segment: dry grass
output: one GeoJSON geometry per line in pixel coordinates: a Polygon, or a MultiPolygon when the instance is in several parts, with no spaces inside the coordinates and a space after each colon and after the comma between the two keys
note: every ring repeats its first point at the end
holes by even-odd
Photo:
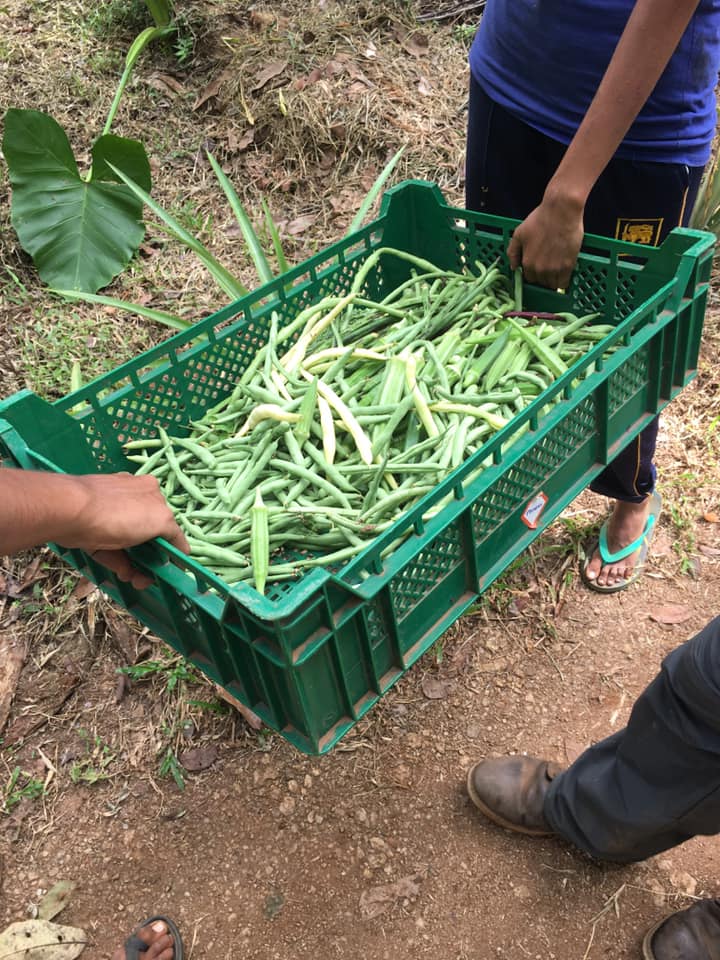
{"type": "Polygon", "coordinates": [[[464,139],[465,49],[447,30],[417,26],[411,6],[403,2],[371,3],[326,4],[321,10],[302,7],[283,17],[256,7],[247,25],[227,41],[233,55],[222,85],[228,114],[241,124],[241,137],[254,129],[255,148],[269,147],[277,165],[286,170],[288,184],[280,182],[280,188],[316,178],[324,193],[336,195],[349,186],[362,185],[401,145],[406,147],[403,170],[404,175],[436,180],[458,199],[464,139]],[[269,63],[285,66],[281,73],[258,88],[269,63]]]}
{"type": "MultiPolygon", "coordinates": [[[[208,148],[218,157],[259,228],[262,220],[261,199],[265,196],[280,227],[289,260],[297,261],[341,236],[376,176],[399,147],[406,149],[394,178],[415,177],[438,180],[453,203],[461,199],[467,50],[449,28],[414,23],[412,6],[404,2],[328,3],[310,7],[265,8],[219,1],[183,4],[184,30],[192,33],[196,54],[189,64],[180,65],[170,44],[152,46],[142,57],[120,107],[113,131],[143,141],[152,162],[155,197],[205,243],[249,287],[258,281],[232,216],[204,154],[208,148]],[[284,69],[262,85],[263,76],[278,62],[284,69]]],[[[90,0],[34,1],[28,11],[14,0],[0,9],[0,111],[14,105],[47,111],[66,129],[81,169],[88,163],[90,146],[102,128],[132,33],[122,19],[114,30],[104,11],[105,36],[98,36],[98,9],[90,0]]],[[[31,263],[19,247],[9,222],[9,189],[4,169],[0,183],[0,319],[3,324],[3,394],[26,384],[51,398],[66,391],[73,359],[79,359],[86,379],[169,335],[165,329],[106,309],[54,301],[43,291],[31,263]],[[87,326],[99,324],[109,351],[82,347],[87,326]],[[58,365],[57,329],[79,330],[78,349],[64,349],[58,365]]],[[[128,270],[104,292],[199,319],[226,301],[196,257],[150,227],[145,243],[128,270]]]]}

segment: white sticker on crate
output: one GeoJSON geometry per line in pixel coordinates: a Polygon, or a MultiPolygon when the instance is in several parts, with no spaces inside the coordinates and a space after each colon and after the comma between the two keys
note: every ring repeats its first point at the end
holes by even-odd
{"type": "Polygon", "coordinates": [[[531,529],[536,529],[541,515],[548,500],[548,497],[540,491],[528,504],[523,513],[521,518],[526,525],[531,529]]]}

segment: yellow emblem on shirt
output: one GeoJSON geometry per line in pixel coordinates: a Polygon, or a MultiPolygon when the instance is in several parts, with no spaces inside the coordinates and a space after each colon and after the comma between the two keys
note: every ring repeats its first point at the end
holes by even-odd
{"type": "Polygon", "coordinates": [[[664,218],[641,219],[637,218],[617,218],[615,237],[620,240],[649,245],[654,245],[658,243],[664,218]]]}

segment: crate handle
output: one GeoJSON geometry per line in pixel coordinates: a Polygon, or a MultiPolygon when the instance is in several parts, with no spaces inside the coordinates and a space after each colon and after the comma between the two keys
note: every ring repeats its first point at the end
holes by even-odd
{"type": "Polygon", "coordinates": [[[14,427],[6,420],[0,418],[0,454],[4,458],[8,457],[17,463],[17,465],[23,469],[32,470],[36,469],[36,465],[33,463],[28,446],[24,442],[14,427]]]}

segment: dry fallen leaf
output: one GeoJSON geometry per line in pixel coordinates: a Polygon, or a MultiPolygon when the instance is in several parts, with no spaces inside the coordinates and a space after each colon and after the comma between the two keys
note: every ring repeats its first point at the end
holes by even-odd
{"type": "Polygon", "coordinates": [[[710,545],[700,544],[699,543],[698,548],[699,552],[708,557],[715,557],[720,556],[720,548],[715,547],[710,545]]]}
{"type": "Polygon", "coordinates": [[[39,918],[12,923],[0,936],[0,960],[9,960],[17,958],[24,960],[75,960],[83,950],[87,942],[87,937],[83,929],[55,924],[39,918]]]}
{"type": "Polygon", "coordinates": [[[98,590],[98,586],[86,578],[81,577],[71,594],[72,597],[79,600],[85,599],[98,590]]]}
{"type": "Polygon", "coordinates": [[[52,920],[64,909],[68,902],[71,895],[75,888],[75,884],[70,881],[63,880],[56,883],[45,895],[39,904],[38,913],[38,917],[43,920],[52,920]]]}
{"type": "Polygon", "coordinates": [[[276,15],[270,11],[266,11],[252,10],[249,16],[250,26],[258,30],[265,29],[274,25],[276,21],[276,15]]]}
{"type": "Polygon", "coordinates": [[[212,98],[216,97],[226,80],[234,74],[228,68],[211,81],[201,92],[193,104],[191,109],[196,110],[212,98]]]}
{"type": "Polygon", "coordinates": [[[669,625],[674,625],[684,623],[692,617],[692,611],[688,607],[678,604],[666,604],[658,607],[650,611],[648,615],[650,619],[660,624],[669,625]]]}
{"type": "Polygon", "coordinates": [[[317,220],[317,214],[306,214],[298,217],[291,221],[287,224],[286,231],[289,235],[294,236],[298,235],[304,232],[310,227],[314,225],[317,220]]]}
{"type": "Polygon", "coordinates": [[[424,34],[419,32],[415,32],[406,37],[402,42],[404,49],[413,56],[418,58],[427,55],[429,51],[429,38],[424,34]]]}
{"type": "Polygon", "coordinates": [[[417,89],[420,94],[424,96],[428,96],[432,95],[433,90],[431,85],[429,81],[425,77],[421,76],[417,86],[417,89]]]}
{"type": "Polygon", "coordinates": [[[146,84],[162,93],[169,93],[174,95],[179,94],[183,94],[186,92],[184,86],[173,77],[165,74],[153,74],[145,80],[146,84]]]}
{"type": "Polygon", "coordinates": [[[422,691],[426,698],[431,699],[445,699],[449,694],[451,687],[450,681],[442,680],[432,676],[427,676],[422,679],[421,685],[422,691]]]}
{"type": "Polygon", "coordinates": [[[264,726],[262,719],[226,690],[215,683],[214,687],[216,694],[222,699],[236,709],[243,717],[253,730],[260,730],[264,726]]]}
{"type": "Polygon", "coordinates": [[[249,127],[239,138],[234,130],[229,130],[227,134],[227,148],[230,153],[235,153],[244,151],[253,143],[255,135],[255,131],[253,127],[249,127]]]}
{"type": "Polygon", "coordinates": [[[184,768],[191,772],[199,772],[209,768],[214,764],[218,757],[218,747],[211,745],[207,746],[194,748],[181,752],[178,759],[184,768]]]}
{"type": "Polygon", "coordinates": [[[0,673],[0,735],[2,734],[9,715],[11,706],[15,695],[17,686],[27,653],[26,642],[16,637],[12,631],[4,631],[5,635],[0,638],[0,662],[2,666],[0,673]]]}
{"type": "Polygon", "coordinates": [[[414,899],[420,892],[418,880],[423,879],[419,873],[415,875],[403,878],[393,883],[376,886],[362,893],[360,899],[360,911],[362,916],[367,919],[371,919],[381,915],[389,910],[399,901],[405,899],[414,899]]]}
{"type": "Polygon", "coordinates": [[[250,92],[256,92],[260,90],[271,80],[282,74],[288,65],[288,60],[282,61],[274,61],[270,62],[258,73],[254,84],[249,88],[250,92]]]}
{"type": "Polygon", "coordinates": [[[349,60],[346,64],[346,69],[348,74],[352,80],[359,81],[360,83],[368,88],[374,88],[375,84],[367,77],[357,64],[349,60]]]}
{"type": "Polygon", "coordinates": [[[323,71],[318,68],[314,68],[305,78],[308,84],[313,84],[318,82],[323,76],[323,71]]]}
{"type": "Polygon", "coordinates": [[[120,650],[127,664],[131,665],[136,663],[138,659],[138,635],[122,618],[111,609],[106,609],[103,614],[108,631],[120,650]]]}
{"type": "Polygon", "coordinates": [[[43,559],[42,555],[37,555],[33,559],[19,576],[19,578],[15,578],[9,575],[3,575],[0,579],[0,593],[10,598],[17,598],[28,588],[48,576],[47,571],[39,569],[43,559]]]}

